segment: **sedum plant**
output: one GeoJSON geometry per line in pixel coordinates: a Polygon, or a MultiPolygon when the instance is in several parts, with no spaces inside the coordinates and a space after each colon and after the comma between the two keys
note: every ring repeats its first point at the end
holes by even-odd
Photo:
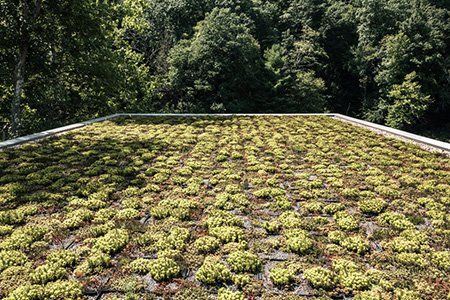
{"type": "Polygon", "coordinates": [[[428,264],[428,262],[422,254],[402,252],[403,253],[399,253],[395,254],[395,260],[399,263],[407,266],[411,266],[415,267],[422,268],[426,267],[428,264]]]}
{"type": "Polygon", "coordinates": [[[70,280],[58,280],[60,281],[50,282],[44,286],[44,299],[53,300],[78,300],[83,298],[83,294],[82,285],[78,282],[70,280]]]}
{"type": "Polygon", "coordinates": [[[28,258],[27,257],[23,252],[15,250],[1,250],[0,253],[0,272],[12,266],[19,266],[23,265],[28,262],[28,258]]]}
{"type": "Polygon", "coordinates": [[[0,243],[0,249],[9,250],[22,250],[29,249],[34,243],[44,240],[45,234],[49,232],[49,228],[45,226],[35,225],[27,225],[18,229],[14,230],[12,234],[4,239],[0,243]]]}
{"type": "Polygon", "coordinates": [[[276,220],[272,221],[266,221],[261,224],[261,225],[269,234],[273,234],[277,233],[280,230],[281,224],[276,220]]]}
{"type": "Polygon", "coordinates": [[[234,226],[218,226],[220,227],[216,227],[209,229],[209,231],[210,235],[217,238],[222,242],[225,243],[233,242],[237,242],[241,241],[244,237],[244,232],[241,228],[234,226]]]}
{"type": "Polygon", "coordinates": [[[180,268],[177,263],[173,259],[166,257],[161,257],[153,260],[149,264],[149,272],[152,277],[155,281],[163,281],[168,280],[177,276],[180,272],[180,268]]]}
{"type": "Polygon", "coordinates": [[[355,252],[359,254],[363,254],[369,251],[370,247],[367,241],[358,235],[353,235],[355,236],[350,236],[346,238],[340,242],[340,245],[350,251],[355,252]]]}
{"type": "Polygon", "coordinates": [[[387,206],[387,202],[381,198],[377,198],[373,199],[361,200],[358,204],[360,209],[363,213],[370,214],[375,214],[373,215],[380,214],[387,206]]]}
{"type": "Polygon", "coordinates": [[[278,217],[278,221],[284,229],[298,228],[302,226],[303,224],[300,214],[294,211],[287,211],[283,213],[278,217]]]}
{"type": "Polygon", "coordinates": [[[309,238],[308,234],[306,231],[299,229],[290,229],[292,230],[287,230],[284,234],[286,238],[286,244],[288,249],[294,253],[303,254],[310,250],[313,246],[313,242],[311,238],[309,238]]]}
{"type": "Polygon", "coordinates": [[[70,229],[74,229],[79,227],[85,222],[90,220],[94,217],[94,213],[90,210],[86,208],[79,208],[79,209],[72,211],[67,214],[66,218],[63,223],[66,227],[70,229]]]}
{"type": "Polygon", "coordinates": [[[206,220],[205,219],[205,224],[208,228],[212,228],[222,226],[241,226],[243,225],[243,221],[241,219],[230,212],[226,211],[219,210],[215,210],[210,212],[206,220]]]}
{"type": "Polygon", "coordinates": [[[270,270],[270,274],[269,276],[271,281],[276,285],[277,285],[281,286],[286,285],[293,281],[295,274],[296,273],[292,270],[287,268],[272,268],[274,269],[270,270]]]}
{"type": "Polygon", "coordinates": [[[108,231],[105,235],[99,238],[95,241],[94,248],[106,253],[111,254],[117,253],[119,251],[127,244],[129,239],[128,232],[124,229],[113,229],[108,231]]]}
{"type": "Polygon", "coordinates": [[[286,194],[284,190],[280,188],[269,187],[267,188],[263,188],[258,190],[253,193],[256,197],[261,198],[267,198],[279,196],[286,194]]]}
{"type": "Polygon", "coordinates": [[[58,266],[63,267],[73,266],[77,259],[77,256],[73,251],[62,249],[50,252],[47,256],[47,263],[58,266]]]}
{"type": "Polygon", "coordinates": [[[76,276],[81,277],[96,271],[100,271],[105,267],[109,265],[110,265],[111,258],[110,255],[96,249],[93,249],[83,262],[79,265],[76,268],[74,272],[76,276]]]}
{"type": "Polygon", "coordinates": [[[171,228],[169,233],[162,236],[158,238],[154,245],[158,251],[171,250],[182,250],[186,247],[186,243],[190,236],[190,233],[188,229],[179,227],[171,228]]]}
{"type": "Polygon", "coordinates": [[[314,267],[304,271],[304,276],[314,287],[319,288],[328,289],[333,287],[334,285],[334,276],[333,272],[328,269],[321,267],[314,267]]]}
{"type": "Polygon", "coordinates": [[[392,226],[394,229],[401,230],[412,229],[414,228],[414,224],[410,221],[402,214],[394,212],[390,212],[388,211],[378,216],[377,220],[381,223],[379,224],[392,226]]]}
{"type": "Polygon", "coordinates": [[[148,259],[142,258],[138,258],[131,262],[130,265],[131,270],[136,273],[145,274],[149,272],[150,272],[152,261],[148,259]]]}
{"type": "Polygon", "coordinates": [[[352,291],[356,291],[363,290],[369,287],[371,283],[371,279],[370,276],[360,272],[359,268],[356,263],[350,260],[344,259],[337,259],[333,261],[333,267],[337,274],[336,278],[339,282],[341,286],[345,289],[352,291]]]}
{"type": "Polygon", "coordinates": [[[237,286],[241,288],[247,285],[251,282],[251,276],[247,274],[233,274],[231,280],[232,278],[232,282],[237,286]]]}
{"type": "Polygon", "coordinates": [[[433,253],[432,252],[431,259],[432,261],[436,266],[444,271],[450,271],[450,251],[437,251],[433,253]]]}
{"type": "Polygon", "coordinates": [[[231,270],[239,273],[248,272],[254,273],[258,271],[261,267],[261,262],[258,256],[248,251],[236,251],[231,253],[227,259],[227,261],[230,266],[231,270]]]}
{"type": "Polygon", "coordinates": [[[341,230],[350,231],[358,230],[359,226],[358,222],[355,217],[349,214],[345,211],[340,211],[336,213],[335,213],[334,217],[336,220],[337,224],[341,230]]]}
{"type": "Polygon", "coordinates": [[[201,267],[197,270],[196,275],[196,279],[203,283],[208,284],[214,284],[228,282],[231,278],[231,273],[229,269],[222,263],[218,261],[216,257],[206,257],[201,267]]]}
{"type": "Polygon", "coordinates": [[[204,236],[199,238],[194,242],[194,248],[200,253],[209,253],[213,252],[218,249],[220,245],[220,241],[216,237],[208,236],[204,236]]]}
{"type": "Polygon", "coordinates": [[[59,279],[61,279],[66,276],[66,270],[62,267],[57,265],[51,264],[46,264],[39,266],[31,273],[30,277],[33,283],[38,284],[44,284],[51,281],[55,281],[59,279]]]}
{"type": "Polygon", "coordinates": [[[218,295],[217,300],[245,300],[244,296],[241,292],[237,291],[232,291],[228,289],[224,288],[220,288],[218,292],[218,295]]]}
{"type": "Polygon", "coordinates": [[[80,283],[72,280],[67,281],[67,280],[62,281],[48,282],[45,286],[39,285],[34,285],[28,284],[22,285],[10,293],[8,297],[5,298],[5,300],[39,300],[43,299],[48,300],[79,300],[83,299],[82,287],[80,283]]]}
{"type": "Polygon", "coordinates": [[[18,287],[10,293],[8,297],[4,298],[4,300],[39,300],[44,298],[44,287],[40,285],[32,285],[28,283],[18,287]]]}

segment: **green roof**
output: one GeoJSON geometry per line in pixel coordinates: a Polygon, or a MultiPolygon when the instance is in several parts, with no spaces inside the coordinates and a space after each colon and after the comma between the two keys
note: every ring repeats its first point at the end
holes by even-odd
{"type": "Polygon", "coordinates": [[[450,247],[449,231],[450,187],[450,157],[325,116],[235,116],[231,117],[182,117],[122,118],[96,123],[39,141],[0,151],[0,296],[9,299],[76,299],[104,293],[103,299],[113,299],[133,295],[138,298],[207,299],[211,295],[224,299],[293,299],[353,296],[357,299],[445,299],[449,293],[450,247]]]}

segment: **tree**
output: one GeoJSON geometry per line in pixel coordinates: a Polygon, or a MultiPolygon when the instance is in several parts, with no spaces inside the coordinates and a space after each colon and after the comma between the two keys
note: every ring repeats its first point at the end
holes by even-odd
{"type": "Polygon", "coordinates": [[[261,95],[264,91],[263,63],[261,58],[259,45],[250,32],[251,22],[246,15],[233,13],[229,8],[215,8],[196,26],[192,38],[181,41],[170,51],[168,81],[172,92],[171,96],[172,106],[181,106],[186,110],[186,102],[193,106],[196,110],[209,111],[214,104],[222,104],[227,111],[255,111],[261,108],[261,95]]]}
{"type": "Polygon", "coordinates": [[[301,38],[298,40],[287,32],[282,44],[276,44],[266,51],[264,56],[266,68],[272,73],[274,93],[272,104],[272,109],[283,112],[319,112],[325,110],[325,83],[317,74],[320,70],[324,68],[324,62],[327,56],[320,44],[318,32],[314,31],[310,27],[304,26],[302,33],[301,38]]]}
{"type": "Polygon", "coordinates": [[[323,47],[328,57],[326,61],[326,68],[323,70],[324,74],[322,75],[325,80],[327,90],[330,95],[327,105],[330,111],[346,114],[354,115],[360,112],[362,104],[361,100],[363,96],[360,87],[360,75],[354,63],[354,50],[358,42],[357,24],[355,16],[356,14],[356,8],[351,1],[328,1],[331,3],[326,7],[319,31],[323,36],[323,47]]]}
{"type": "Polygon", "coordinates": [[[377,55],[380,59],[379,68],[374,80],[378,83],[381,92],[385,94],[395,84],[401,83],[407,74],[414,72],[417,74],[416,79],[421,86],[424,92],[429,95],[434,99],[434,110],[442,112],[449,108],[450,104],[449,94],[450,87],[448,79],[448,51],[448,25],[442,10],[429,5],[425,2],[421,0],[417,0],[412,2],[409,6],[407,16],[399,25],[399,29],[397,33],[393,35],[386,35],[381,43],[380,49],[377,55]]]}
{"type": "Polygon", "coordinates": [[[400,84],[394,84],[387,94],[387,100],[382,101],[381,107],[386,111],[386,117],[385,121],[387,125],[397,128],[402,128],[410,126],[419,120],[427,110],[431,102],[431,98],[429,95],[425,95],[421,90],[421,86],[417,82],[417,76],[415,72],[406,75],[404,81],[400,84]]]}
{"type": "Polygon", "coordinates": [[[167,57],[173,46],[181,39],[192,34],[194,25],[199,21],[203,19],[206,12],[210,10],[212,3],[206,0],[155,0],[151,1],[143,0],[124,0],[123,6],[126,11],[123,24],[125,30],[124,37],[131,45],[134,51],[143,55],[146,63],[152,74],[164,74],[168,71],[167,57]]]}
{"type": "Polygon", "coordinates": [[[4,87],[1,98],[12,104],[10,116],[11,136],[15,136],[107,113],[120,109],[122,104],[119,97],[126,84],[125,70],[133,66],[123,67],[126,63],[121,55],[114,48],[117,23],[115,4],[101,1],[89,0],[76,1],[72,0],[57,1],[21,0],[17,5],[12,1],[2,0],[0,4],[0,12],[2,19],[0,30],[1,41],[0,58],[2,67],[1,72],[0,85],[4,87]]]}
{"type": "Polygon", "coordinates": [[[13,89],[11,105],[11,134],[13,137],[17,137],[19,133],[19,129],[21,120],[20,116],[21,104],[21,99],[23,96],[23,87],[25,79],[25,68],[27,61],[33,30],[40,18],[42,7],[42,0],[30,1],[25,0],[23,1],[19,1],[18,5],[7,1],[2,1],[0,4],[0,11],[6,18],[6,24],[2,28],[3,34],[8,37],[17,39],[17,53],[13,60],[15,60],[12,83],[13,89]]]}

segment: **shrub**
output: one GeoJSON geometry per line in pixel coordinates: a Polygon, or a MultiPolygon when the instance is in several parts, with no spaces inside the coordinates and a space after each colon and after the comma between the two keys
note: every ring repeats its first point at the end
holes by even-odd
{"type": "Polygon", "coordinates": [[[251,272],[253,273],[258,271],[261,267],[261,262],[258,257],[258,256],[250,252],[246,251],[237,251],[230,254],[227,261],[233,271],[241,273],[244,272],[251,272]]]}
{"type": "Polygon", "coordinates": [[[314,267],[304,271],[304,276],[314,287],[319,288],[328,289],[333,287],[334,283],[334,276],[333,272],[328,269],[321,267],[314,267]]]}
{"type": "Polygon", "coordinates": [[[209,253],[214,251],[218,249],[220,245],[220,241],[216,238],[211,236],[205,236],[198,238],[194,243],[194,247],[198,252],[203,253],[209,253]]]}
{"type": "Polygon", "coordinates": [[[272,282],[276,285],[286,285],[288,284],[294,279],[295,273],[294,271],[290,269],[280,268],[272,268],[274,269],[270,270],[270,274],[269,276],[272,282]]]}
{"type": "Polygon", "coordinates": [[[180,270],[180,268],[176,262],[173,259],[165,257],[161,257],[154,260],[149,264],[149,268],[150,268],[149,272],[153,279],[157,281],[164,281],[175,277],[179,274],[180,270]]]}
{"type": "Polygon", "coordinates": [[[197,270],[196,275],[196,279],[203,283],[208,284],[213,284],[230,281],[231,277],[231,273],[229,269],[223,264],[219,262],[216,258],[212,257],[206,257],[201,267],[197,270]]]}
{"type": "Polygon", "coordinates": [[[388,126],[400,129],[415,123],[427,110],[432,101],[431,96],[423,93],[416,72],[411,72],[405,76],[404,81],[400,84],[394,84],[388,92],[387,99],[382,101],[380,105],[383,109],[387,111],[386,122],[388,126]]]}

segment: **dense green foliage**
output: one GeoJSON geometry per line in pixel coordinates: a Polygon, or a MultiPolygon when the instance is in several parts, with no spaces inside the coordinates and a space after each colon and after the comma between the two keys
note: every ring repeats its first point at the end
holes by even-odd
{"type": "Polygon", "coordinates": [[[4,135],[14,136],[117,111],[150,112],[318,112],[331,111],[353,115],[399,128],[411,129],[419,124],[427,126],[445,119],[450,113],[449,51],[450,47],[450,9],[444,0],[290,0],[124,0],[120,1],[68,0],[58,1],[0,0],[0,121],[4,135]]]}

